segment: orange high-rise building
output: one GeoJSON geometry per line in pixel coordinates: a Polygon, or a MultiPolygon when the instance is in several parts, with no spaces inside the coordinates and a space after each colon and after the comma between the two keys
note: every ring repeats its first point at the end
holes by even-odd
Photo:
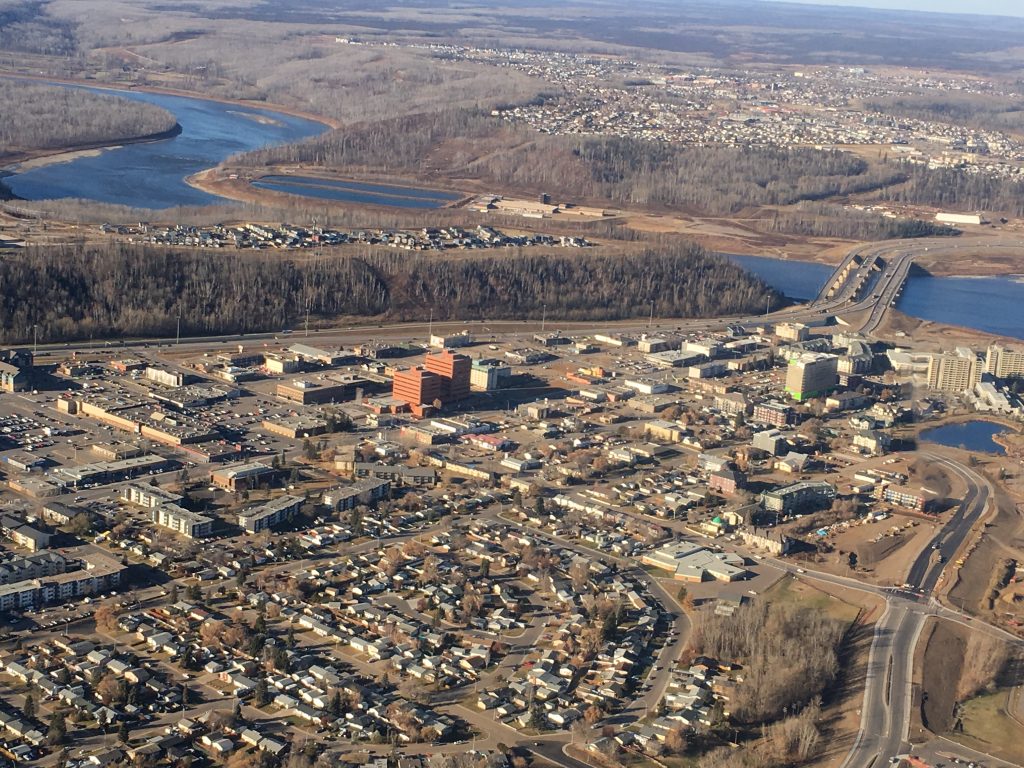
{"type": "Polygon", "coordinates": [[[438,353],[426,355],[425,366],[426,370],[440,376],[442,380],[441,399],[444,402],[456,401],[464,399],[470,395],[470,382],[472,362],[468,356],[445,350],[438,353]]]}
{"type": "Polygon", "coordinates": [[[394,375],[392,396],[408,404],[414,413],[421,416],[425,410],[422,406],[432,406],[435,401],[441,399],[443,380],[439,375],[421,368],[415,368],[398,372],[394,375]]]}

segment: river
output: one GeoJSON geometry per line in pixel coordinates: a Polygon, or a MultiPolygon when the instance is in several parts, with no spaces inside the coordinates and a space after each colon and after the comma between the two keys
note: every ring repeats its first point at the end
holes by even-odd
{"type": "Polygon", "coordinates": [[[198,172],[216,166],[232,155],[272,145],[292,142],[316,135],[327,129],[322,123],[273,111],[202,99],[153,93],[92,88],[85,86],[69,86],[142,101],[162,107],[174,115],[182,130],[178,136],[158,141],[121,146],[16,173],[4,179],[4,183],[19,197],[30,200],[80,198],[136,207],[157,209],[177,206],[222,203],[226,200],[188,185],[184,179],[198,172]]]}
{"type": "MultiPolygon", "coordinates": [[[[126,145],[14,173],[3,181],[17,196],[31,200],[73,197],[151,209],[219,203],[225,200],[187,185],[186,177],[215,166],[235,154],[275,144],[298,141],[326,130],[324,124],[274,111],[181,96],[133,91],[114,90],[70,85],[162,106],[175,116],[183,131],[173,138],[147,143],[126,145]]],[[[973,328],[1005,336],[1024,338],[1024,279],[1017,277],[937,277],[912,275],[896,307],[918,318],[973,328]]],[[[449,202],[457,196],[440,191],[298,177],[267,177],[256,185],[314,197],[410,208],[436,208],[449,202]]],[[[796,301],[813,299],[833,269],[824,264],[748,256],[729,257],[796,301]]]]}
{"type": "MultiPolygon", "coordinates": [[[[1024,276],[967,277],[939,277],[911,273],[896,308],[919,319],[971,328],[999,335],[1024,339],[1024,276]]],[[[760,277],[768,284],[795,300],[808,300],[815,297],[833,271],[832,267],[818,263],[750,256],[728,255],[729,259],[760,277]]]]}

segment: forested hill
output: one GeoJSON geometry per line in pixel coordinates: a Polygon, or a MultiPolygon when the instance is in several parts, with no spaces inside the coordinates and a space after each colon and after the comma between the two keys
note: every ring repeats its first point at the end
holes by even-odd
{"type": "Polygon", "coordinates": [[[18,288],[0,294],[0,344],[20,343],[32,338],[32,326],[38,323],[40,340],[51,341],[109,337],[173,335],[180,312],[183,335],[218,334],[280,329],[301,321],[308,307],[313,318],[372,317],[401,321],[426,318],[432,309],[435,319],[540,318],[545,306],[548,319],[599,320],[649,316],[652,301],[658,317],[699,317],[763,311],[769,299],[776,307],[783,300],[757,279],[727,261],[688,245],[622,256],[586,254],[546,255],[513,251],[500,255],[454,258],[382,250],[356,255],[291,260],[271,255],[174,251],[122,244],[96,245],[71,244],[57,247],[31,247],[0,259],[0,283],[18,288]]]}
{"type": "Polygon", "coordinates": [[[28,152],[90,146],[142,138],[172,132],[177,126],[174,116],[166,110],[155,105],[111,95],[54,85],[41,84],[22,80],[0,78],[0,161],[28,152]]]}

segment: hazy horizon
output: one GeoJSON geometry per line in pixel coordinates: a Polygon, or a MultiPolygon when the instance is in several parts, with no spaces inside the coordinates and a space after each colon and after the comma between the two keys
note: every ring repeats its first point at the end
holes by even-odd
{"type": "Polygon", "coordinates": [[[979,0],[968,7],[962,0],[763,0],[767,2],[785,2],[810,5],[856,7],[873,9],[896,10],[973,15],[1024,17],[1024,4],[1019,0],[979,0]]]}

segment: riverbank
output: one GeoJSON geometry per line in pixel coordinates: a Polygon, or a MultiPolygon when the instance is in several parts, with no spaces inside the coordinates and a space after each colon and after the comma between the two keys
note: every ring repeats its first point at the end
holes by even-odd
{"type": "Polygon", "coordinates": [[[338,120],[284,105],[253,100],[239,100],[207,95],[200,92],[146,85],[127,84],[69,78],[61,78],[0,71],[0,77],[16,79],[24,79],[42,83],[79,86],[118,92],[138,92],[180,97],[208,101],[228,105],[235,105],[253,109],[259,109],[283,114],[298,118],[317,122],[331,129],[337,129],[343,126],[338,120]]]}
{"type": "Polygon", "coordinates": [[[181,135],[182,126],[176,122],[173,127],[165,131],[140,136],[115,138],[104,141],[84,143],[61,148],[29,151],[9,155],[3,158],[3,165],[0,169],[0,179],[3,176],[60,163],[70,162],[79,158],[96,156],[105,151],[135,144],[140,144],[166,140],[181,135]]]}

